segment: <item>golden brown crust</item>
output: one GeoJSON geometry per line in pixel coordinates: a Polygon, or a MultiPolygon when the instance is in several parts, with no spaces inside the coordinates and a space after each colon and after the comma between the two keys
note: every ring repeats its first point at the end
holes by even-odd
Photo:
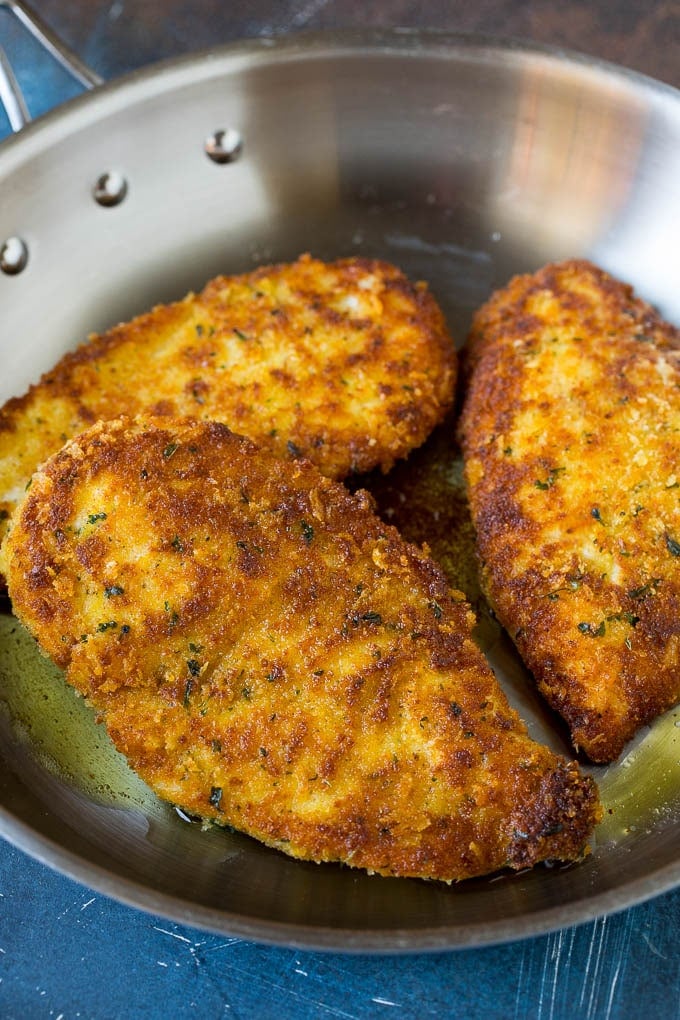
{"type": "Polygon", "coordinates": [[[469,382],[460,427],[466,461],[466,474],[485,591],[551,705],[568,720],[574,743],[598,763],[615,759],[636,730],[675,703],[680,695],[680,474],[677,457],[680,422],[679,333],[623,284],[586,261],[568,261],[516,279],[492,297],[475,317],[469,341],[469,382]]]}
{"type": "Polygon", "coordinates": [[[457,357],[440,308],[424,284],[412,284],[394,265],[365,258],[350,258],[327,264],[305,255],[292,264],[263,267],[241,276],[215,278],[198,294],[156,309],[96,337],[66,356],[22,397],[11,399],[0,411],[0,540],[9,517],[34,469],[69,438],[98,420],[143,413],[221,421],[283,457],[307,456],[329,477],[344,478],[349,472],[389,467],[411,449],[421,444],[452,403],[457,357]]]}
{"type": "Polygon", "coordinates": [[[292,855],[317,861],[337,860],[384,874],[455,880],[552,858],[576,859],[601,813],[594,784],[571,764],[530,740],[471,637],[472,615],[459,593],[451,592],[439,567],[375,516],[366,493],[351,494],[304,461],[284,462],[215,423],[146,423],[121,420],[94,426],[55,455],[35,477],[2,549],[15,611],[104,719],[115,744],[159,795],[196,815],[232,825],[292,855]]]}

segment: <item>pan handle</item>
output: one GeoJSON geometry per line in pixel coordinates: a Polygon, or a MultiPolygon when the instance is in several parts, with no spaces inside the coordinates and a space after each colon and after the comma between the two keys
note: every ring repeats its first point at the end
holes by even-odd
{"type": "MultiPolygon", "coordinates": [[[[0,0],[0,8],[4,8],[14,15],[46,52],[58,62],[78,81],[89,90],[102,83],[103,79],[80,60],[46,24],[25,0],[0,0]]],[[[19,85],[4,51],[0,48],[0,101],[5,109],[13,131],[17,131],[30,121],[31,117],[19,85]]]]}

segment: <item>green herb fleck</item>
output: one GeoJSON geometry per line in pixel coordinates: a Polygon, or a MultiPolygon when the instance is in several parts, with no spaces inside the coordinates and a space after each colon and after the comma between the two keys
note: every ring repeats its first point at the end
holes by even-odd
{"type": "Polygon", "coordinates": [[[163,458],[170,459],[178,449],[178,443],[170,443],[163,449],[163,458]]]}
{"type": "Polygon", "coordinates": [[[87,522],[92,525],[107,518],[106,512],[100,512],[88,515],[87,522]]]}
{"type": "Polygon", "coordinates": [[[179,619],[179,615],[177,611],[171,609],[169,601],[165,599],[164,606],[164,611],[170,614],[170,623],[172,627],[177,623],[179,619]]]}
{"type": "Polygon", "coordinates": [[[221,787],[216,787],[212,786],[210,794],[209,799],[210,804],[218,810],[222,810],[220,806],[222,798],[223,791],[221,787]]]}
{"type": "Polygon", "coordinates": [[[626,594],[634,600],[639,601],[644,599],[648,596],[653,596],[656,592],[656,588],[662,579],[659,578],[653,578],[641,587],[629,590],[626,594]]]}
{"type": "Polygon", "coordinates": [[[248,341],[249,337],[243,332],[234,326],[233,330],[234,334],[242,341],[248,341]]]}
{"type": "Polygon", "coordinates": [[[190,696],[193,690],[194,686],[194,680],[190,677],[186,682],[184,691],[183,702],[184,707],[189,707],[190,696]]]}
{"type": "Polygon", "coordinates": [[[122,586],[118,585],[112,585],[104,589],[105,597],[110,598],[124,594],[124,590],[122,586]]]}
{"type": "Polygon", "coordinates": [[[308,545],[311,543],[314,537],[314,530],[312,526],[307,521],[301,520],[300,525],[304,542],[308,545]]]}
{"type": "Polygon", "coordinates": [[[624,622],[628,624],[632,627],[635,627],[639,621],[639,616],[626,612],[621,612],[608,616],[606,619],[607,622],[624,622]]]}
{"type": "Polygon", "coordinates": [[[361,620],[369,623],[378,624],[382,623],[382,617],[380,613],[373,611],[368,611],[360,615],[361,620]]]}
{"type": "Polygon", "coordinates": [[[536,479],[534,483],[535,487],[541,490],[546,490],[551,488],[555,483],[559,475],[567,470],[565,467],[556,467],[550,471],[545,481],[536,479]]]}
{"type": "Polygon", "coordinates": [[[599,637],[604,636],[606,629],[605,621],[603,620],[596,628],[592,623],[584,622],[578,623],[578,630],[582,633],[594,637],[599,637]]]}
{"type": "Polygon", "coordinates": [[[201,670],[201,666],[199,661],[195,659],[187,660],[187,666],[189,673],[193,676],[198,676],[201,670]]]}
{"type": "Polygon", "coordinates": [[[106,622],[101,622],[97,627],[97,632],[103,633],[110,629],[113,629],[117,627],[117,621],[108,621],[106,622]]]}
{"type": "Polygon", "coordinates": [[[668,550],[673,556],[678,557],[680,556],[680,544],[668,534],[666,534],[666,545],[668,550]]]}
{"type": "Polygon", "coordinates": [[[437,620],[441,619],[443,611],[441,606],[439,605],[437,601],[433,600],[428,603],[429,608],[432,610],[434,616],[437,620]]]}

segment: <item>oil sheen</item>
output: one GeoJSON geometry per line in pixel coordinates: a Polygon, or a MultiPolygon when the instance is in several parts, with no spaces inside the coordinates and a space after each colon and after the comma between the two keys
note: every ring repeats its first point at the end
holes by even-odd
{"type": "Polygon", "coordinates": [[[110,740],[103,724],[97,722],[93,711],[84,700],[65,680],[62,671],[42,655],[35,641],[18,621],[7,612],[0,615],[0,709],[8,716],[14,738],[30,752],[46,770],[65,779],[96,802],[112,806],[147,809],[156,801],[154,795],[129,767],[124,757],[117,752],[110,740]]]}

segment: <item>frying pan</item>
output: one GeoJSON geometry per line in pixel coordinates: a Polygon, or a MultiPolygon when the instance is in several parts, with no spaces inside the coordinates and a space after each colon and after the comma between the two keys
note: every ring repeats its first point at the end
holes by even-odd
{"type": "MultiPolygon", "coordinates": [[[[680,320],[676,243],[680,211],[680,94],[644,77],[573,55],[493,39],[395,30],[254,40],[155,66],[95,89],[23,129],[0,148],[0,400],[21,391],[84,336],[200,286],[213,274],[237,272],[309,251],[325,259],[357,253],[394,260],[412,277],[429,280],[461,345],[474,308],[511,275],[569,255],[589,257],[630,282],[671,320],[680,320]]],[[[128,770],[86,708],[19,632],[7,610],[0,617],[0,833],[35,857],[88,885],[127,903],[197,926],[260,941],[350,951],[442,949],[504,941],[584,921],[673,888],[680,878],[679,732],[674,711],[640,734],[616,765],[594,769],[608,811],[589,857],[577,865],[476,880],[455,886],[373,877],[346,868],[295,862],[236,833],[201,829],[156,800],[128,770]]],[[[484,650],[536,737],[569,754],[565,735],[542,707],[505,637],[492,629],[484,650]]]]}

